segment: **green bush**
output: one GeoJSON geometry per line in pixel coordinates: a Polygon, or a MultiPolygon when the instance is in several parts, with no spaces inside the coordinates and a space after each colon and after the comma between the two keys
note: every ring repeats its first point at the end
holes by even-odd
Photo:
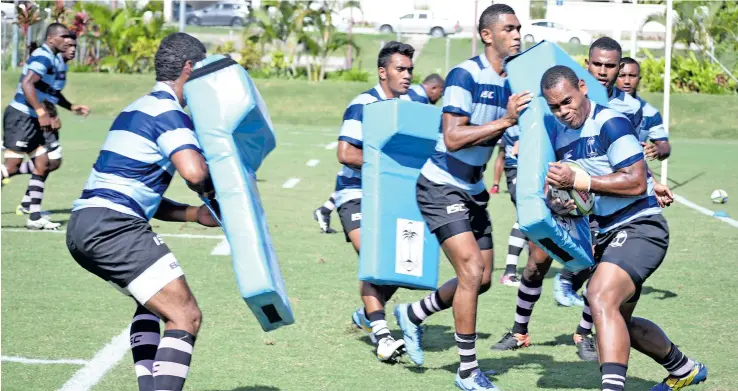
{"type": "Polygon", "coordinates": [[[369,71],[356,67],[346,70],[342,70],[331,72],[326,73],[326,79],[335,80],[347,81],[352,82],[365,82],[369,81],[370,73],[369,71]]]}
{"type": "MultiPolygon", "coordinates": [[[[676,92],[683,92],[717,94],[728,94],[736,92],[736,83],[726,75],[720,66],[709,61],[698,59],[694,52],[690,52],[687,56],[676,56],[672,58],[671,69],[671,89],[676,92]]],[[[665,62],[663,58],[657,59],[648,51],[644,50],[647,58],[641,61],[641,89],[650,92],[663,92],[663,82],[665,62]]]]}

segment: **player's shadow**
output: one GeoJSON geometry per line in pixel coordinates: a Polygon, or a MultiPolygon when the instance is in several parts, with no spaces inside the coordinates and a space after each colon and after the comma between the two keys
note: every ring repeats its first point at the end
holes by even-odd
{"type": "MultiPolygon", "coordinates": [[[[485,358],[479,359],[479,352],[478,359],[480,369],[487,371],[492,370],[497,374],[487,376],[493,381],[513,369],[524,369],[528,374],[540,376],[536,384],[538,388],[561,389],[577,389],[600,390],[601,386],[601,377],[598,363],[594,362],[572,361],[557,361],[551,355],[541,354],[531,354],[521,353],[516,355],[496,358],[485,358]]],[[[647,390],[655,384],[651,381],[636,377],[628,376],[627,381],[628,389],[639,390],[647,390]]],[[[439,368],[455,374],[459,364],[455,362],[439,368]]]]}
{"type": "Polygon", "coordinates": [[[540,343],[532,343],[532,345],[537,346],[547,346],[549,347],[554,346],[558,346],[571,345],[573,349],[574,347],[573,337],[573,333],[566,333],[558,336],[551,340],[540,343]]]}
{"type": "Polygon", "coordinates": [[[270,386],[260,385],[254,385],[256,386],[252,386],[240,387],[229,390],[208,390],[211,391],[280,391],[280,388],[270,386]]]}
{"type": "Polygon", "coordinates": [[[672,291],[663,289],[653,288],[649,286],[642,286],[642,295],[649,295],[654,294],[661,295],[653,298],[660,300],[664,300],[677,297],[678,295],[672,291]]]}
{"type": "MultiPolygon", "coordinates": [[[[667,178],[670,185],[670,190],[674,190],[687,184],[704,175],[706,172],[701,172],[685,180],[677,180],[672,177],[667,178]]],[[[658,169],[653,169],[652,167],[652,172],[655,177],[661,178],[660,168],[658,169]]]]}
{"type": "MultiPolygon", "coordinates": [[[[456,348],[456,344],[454,334],[454,330],[452,327],[443,325],[424,325],[425,330],[423,334],[423,350],[427,352],[434,352],[445,351],[449,349],[456,348]]],[[[358,339],[368,345],[373,347],[374,345],[368,336],[364,334],[358,339]]],[[[392,329],[392,335],[397,339],[402,338],[402,332],[398,329],[392,329]]],[[[491,334],[479,332],[477,334],[479,340],[489,338],[491,334]]],[[[362,332],[354,327],[349,333],[360,333],[362,332]]]]}

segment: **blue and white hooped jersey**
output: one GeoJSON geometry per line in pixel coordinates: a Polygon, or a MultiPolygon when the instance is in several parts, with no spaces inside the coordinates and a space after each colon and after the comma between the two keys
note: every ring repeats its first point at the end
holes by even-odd
{"type": "MultiPolygon", "coordinates": [[[[628,119],[620,113],[597,104],[590,100],[591,107],[589,117],[580,129],[571,129],[557,122],[555,147],[557,160],[567,159],[575,161],[592,176],[601,176],[610,174],[621,168],[630,166],[644,159],[643,150],[628,119]]],[[[596,195],[593,219],[598,222],[600,233],[608,232],[638,217],[660,214],[661,210],[654,195],[652,176],[647,172],[647,190],[645,194],[633,197],[596,195]]]]}
{"type": "Polygon", "coordinates": [[[630,121],[635,130],[641,125],[643,117],[641,102],[627,93],[614,86],[609,99],[608,107],[627,117],[630,121]]]}
{"type": "MultiPolygon", "coordinates": [[[[380,101],[387,100],[387,98],[379,83],[376,86],[369,90],[360,94],[350,102],[344,113],[343,120],[338,139],[340,141],[344,141],[359,149],[363,149],[363,132],[362,128],[363,112],[364,105],[380,101]]],[[[335,191],[336,191],[335,204],[337,207],[350,200],[362,198],[361,177],[361,170],[345,165],[343,165],[337,175],[335,191]]],[[[406,94],[399,97],[402,100],[411,100],[410,95],[406,94]]]]}
{"type": "Polygon", "coordinates": [[[662,117],[656,108],[641,98],[637,97],[642,106],[643,118],[640,125],[637,129],[638,133],[639,142],[656,141],[668,141],[668,136],[663,125],[662,117]]]}
{"type": "MultiPolygon", "coordinates": [[[[498,119],[505,115],[508,99],[511,94],[505,78],[496,73],[489,63],[484,53],[478,56],[463,62],[451,70],[447,76],[443,97],[443,113],[451,113],[469,117],[469,125],[481,125],[498,119]]],[[[441,128],[435,152],[422,168],[421,174],[431,182],[453,186],[463,190],[472,195],[478,194],[485,190],[483,179],[483,173],[495,146],[502,135],[488,141],[485,145],[475,146],[452,152],[447,150],[441,128]]]]}
{"type": "Polygon", "coordinates": [[[67,72],[68,68],[66,63],[61,52],[57,56],[56,78],[52,85],[53,93],[49,96],[47,100],[54,104],[58,104],[59,100],[58,96],[65,87],[67,80],[67,72]]]}
{"type": "Polygon", "coordinates": [[[27,102],[21,86],[22,81],[29,72],[34,72],[42,78],[35,84],[36,90],[36,95],[40,104],[47,100],[53,91],[53,87],[57,74],[58,61],[56,56],[45,42],[42,46],[34,50],[22,69],[14,98],[10,104],[10,106],[32,117],[38,117],[34,109],[27,102]]]}
{"type": "Polygon", "coordinates": [[[514,144],[519,141],[520,133],[519,126],[516,125],[507,129],[503,135],[503,140],[505,152],[505,159],[504,168],[512,168],[517,167],[518,161],[518,155],[513,154],[514,144]]]}
{"type": "Polygon", "coordinates": [[[407,94],[410,98],[413,101],[426,104],[430,104],[430,101],[428,97],[427,93],[422,85],[423,84],[415,84],[410,87],[407,94]]]}
{"type": "Polygon", "coordinates": [[[166,84],[158,82],[151,93],[137,100],[122,111],[114,121],[80,198],[73,203],[73,210],[94,207],[103,207],[149,220],[153,217],[176,170],[170,159],[173,154],[184,149],[191,149],[202,152],[195,135],[193,123],[178,102],[174,91],[166,84]]]}

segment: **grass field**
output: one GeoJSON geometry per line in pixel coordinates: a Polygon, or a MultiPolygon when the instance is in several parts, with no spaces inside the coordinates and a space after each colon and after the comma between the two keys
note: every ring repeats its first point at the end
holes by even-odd
{"type": "MultiPolygon", "coordinates": [[[[338,166],[334,151],[324,147],[335,139],[345,103],[371,84],[256,80],[275,124],[279,144],[259,172],[259,185],[270,228],[296,318],[297,324],[264,334],[238,294],[228,257],[210,255],[221,239],[164,238],[184,267],[205,316],[185,389],[211,391],[344,390],[357,388],[451,390],[458,359],[453,336],[453,316],[448,310],[429,319],[425,340],[426,364],[419,368],[407,362],[392,366],[377,363],[367,339],[350,327],[350,313],[359,306],[356,256],[341,234],[321,235],[310,213],[332,190],[338,166]],[[294,188],[284,189],[281,184],[291,177],[302,179],[294,188]],[[321,160],[315,168],[305,165],[311,159],[321,160]]],[[[24,219],[13,214],[25,188],[27,177],[20,176],[2,189],[2,355],[41,359],[90,359],[129,324],[134,308],[132,302],[77,265],[68,254],[62,234],[25,232],[24,219]]],[[[734,303],[730,288],[736,285],[735,263],[738,238],[736,228],[677,203],[665,211],[671,230],[671,247],[666,261],[647,283],[637,314],[659,322],[684,352],[707,363],[711,372],[708,383],[692,389],[704,391],[736,391],[738,384],[734,377],[736,337],[734,303]]],[[[517,352],[494,353],[487,349],[511,326],[515,303],[515,289],[497,285],[514,211],[505,193],[492,197],[489,208],[495,227],[494,239],[498,250],[494,287],[479,300],[477,356],[483,369],[496,369],[495,383],[503,390],[600,390],[597,364],[579,362],[570,335],[580,319],[578,309],[557,307],[551,297],[551,272],[531,322],[532,347],[517,352]]],[[[710,209],[709,192],[717,187],[738,195],[738,134],[732,112],[738,105],[738,96],[675,95],[672,99],[673,153],[668,172],[676,193],[710,209]]],[[[116,112],[152,87],[152,75],[134,76],[71,74],[66,93],[71,101],[89,104],[95,113],[85,120],[62,113],[65,163],[48,181],[44,209],[54,212],[53,220],[67,222],[72,201],[78,197],[116,112]]],[[[31,365],[4,361],[2,365],[2,391],[57,390],[82,367],[76,364],[31,365]]],[[[628,390],[646,390],[666,375],[660,366],[635,352],[630,359],[628,390]]],[[[137,390],[130,352],[92,389],[97,390],[137,390]]],[[[220,231],[194,225],[151,221],[157,233],[220,235],[220,231]]],[[[176,178],[166,196],[185,202],[197,201],[180,180],[176,178]]],[[[14,90],[17,74],[2,73],[2,107],[6,105],[14,90]]],[[[392,303],[418,299],[422,292],[400,291],[392,303]]],[[[736,201],[719,206],[734,218],[738,215],[736,201]]],[[[449,278],[453,272],[445,260],[441,261],[441,279],[449,278]]],[[[387,318],[396,336],[400,335],[392,315],[387,318]]],[[[661,96],[650,94],[647,98],[659,105],[661,96]]],[[[340,226],[334,214],[334,226],[340,226]]]]}

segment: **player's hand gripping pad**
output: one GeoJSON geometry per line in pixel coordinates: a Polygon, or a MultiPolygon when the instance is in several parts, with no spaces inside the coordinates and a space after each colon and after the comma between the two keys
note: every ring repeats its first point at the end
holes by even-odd
{"type": "Polygon", "coordinates": [[[184,94],[191,111],[196,133],[203,150],[215,187],[222,225],[231,249],[233,267],[240,293],[264,330],[269,331],[295,322],[268,229],[256,182],[255,173],[268,153],[275,148],[275,137],[270,117],[257,89],[245,70],[230,58],[215,54],[198,63],[184,89],[184,94]]]}
{"type": "Polygon", "coordinates": [[[542,40],[542,42],[509,60],[506,66],[509,82],[513,93],[520,93],[526,90],[531,91],[534,97],[528,108],[520,115],[519,122],[521,131],[519,149],[518,174],[517,179],[517,211],[520,228],[528,237],[568,269],[577,271],[594,265],[588,217],[563,217],[552,214],[545,201],[544,186],[548,169],[548,163],[557,161],[553,147],[555,136],[553,124],[557,121],[549,109],[540,89],[540,80],[546,70],[555,65],[566,65],[575,71],[579,78],[585,80],[588,87],[588,96],[597,102],[606,105],[608,101],[606,91],[582,66],[578,64],[556,45],[542,40]]]}
{"type": "Polygon", "coordinates": [[[426,161],[432,154],[437,140],[441,113],[441,109],[425,104],[394,99],[364,106],[363,118],[363,139],[361,248],[359,266],[359,279],[380,285],[394,285],[417,289],[435,289],[437,285],[439,264],[439,247],[437,239],[430,233],[418,209],[415,189],[420,170],[426,161]]]}

